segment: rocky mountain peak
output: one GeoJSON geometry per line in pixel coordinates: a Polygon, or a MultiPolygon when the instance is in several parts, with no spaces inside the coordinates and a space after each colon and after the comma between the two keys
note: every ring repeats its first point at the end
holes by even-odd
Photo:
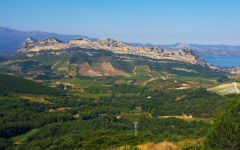
{"type": "Polygon", "coordinates": [[[61,43],[63,42],[53,37],[50,37],[41,41],[51,44],[53,44],[61,43]]]}
{"type": "Polygon", "coordinates": [[[78,46],[89,44],[91,41],[89,39],[85,38],[76,38],[73,40],[69,41],[69,44],[72,45],[80,45],[78,46]]]}
{"type": "Polygon", "coordinates": [[[23,49],[28,49],[33,47],[37,41],[38,40],[33,39],[32,37],[28,37],[25,41],[22,46],[23,49]]]}
{"type": "Polygon", "coordinates": [[[37,41],[31,37],[28,37],[25,41],[25,43],[33,43],[37,41]]]}
{"type": "MultiPolygon", "coordinates": [[[[47,39],[37,40],[30,37],[28,37],[23,44],[22,48],[18,51],[23,51],[21,52],[26,51],[26,52],[30,51],[37,50],[39,49],[40,50],[46,48],[46,46],[58,45],[60,44],[62,46],[65,44],[61,41],[53,37],[45,38],[47,39]]],[[[53,48],[55,47],[50,47],[53,48]]]]}
{"type": "Polygon", "coordinates": [[[191,48],[184,47],[186,48],[182,48],[181,51],[182,51],[186,54],[193,54],[193,52],[191,48]]]}
{"type": "Polygon", "coordinates": [[[114,48],[119,47],[126,47],[127,45],[119,41],[112,39],[108,39],[104,40],[98,41],[100,45],[114,48]]]}

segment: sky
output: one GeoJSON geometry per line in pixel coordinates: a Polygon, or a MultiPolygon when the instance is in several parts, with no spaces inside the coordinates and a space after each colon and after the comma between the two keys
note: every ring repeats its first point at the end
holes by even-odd
{"type": "Polygon", "coordinates": [[[12,28],[27,31],[39,31],[54,32],[64,34],[78,34],[101,39],[112,38],[123,41],[128,42],[150,43],[157,44],[184,43],[207,44],[223,44],[240,45],[240,0],[0,0],[0,26],[12,28]]]}

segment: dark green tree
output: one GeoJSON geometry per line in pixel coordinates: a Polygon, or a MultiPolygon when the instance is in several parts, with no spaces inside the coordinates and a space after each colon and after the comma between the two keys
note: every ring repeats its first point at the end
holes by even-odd
{"type": "Polygon", "coordinates": [[[211,149],[217,149],[224,150],[228,149],[235,150],[239,150],[240,148],[240,98],[236,98],[235,100],[231,101],[227,107],[225,109],[219,116],[214,124],[214,126],[207,136],[206,147],[206,148],[211,149]]]}

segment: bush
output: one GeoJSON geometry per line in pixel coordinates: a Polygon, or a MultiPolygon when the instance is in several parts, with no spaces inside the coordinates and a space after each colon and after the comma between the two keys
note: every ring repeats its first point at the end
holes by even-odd
{"type": "Polygon", "coordinates": [[[207,140],[205,146],[209,149],[223,149],[223,150],[227,149],[236,150],[240,148],[240,99],[238,98],[234,100],[230,102],[230,103],[225,109],[219,116],[214,124],[214,126],[209,133],[207,137],[207,140]]]}

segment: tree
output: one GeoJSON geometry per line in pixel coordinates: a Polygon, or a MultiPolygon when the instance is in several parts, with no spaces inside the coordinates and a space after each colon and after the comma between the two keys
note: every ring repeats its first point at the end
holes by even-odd
{"type": "Polygon", "coordinates": [[[151,111],[151,114],[153,118],[154,118],[158,117],[158,113],[156,109],[157,108],[153,108],[151,111]]]}
{"type": "Polygon", "coordinates": [[[236,99],[230,102],[230,103],[225,109],[219,116],[214,124],[214,126],[208,134],[206,144],[205,143],[206,148],[211,149],[221,149],[226,150],[224,149],[238,150],[240,147],[240,98],[236,98],[236,99]]]}

